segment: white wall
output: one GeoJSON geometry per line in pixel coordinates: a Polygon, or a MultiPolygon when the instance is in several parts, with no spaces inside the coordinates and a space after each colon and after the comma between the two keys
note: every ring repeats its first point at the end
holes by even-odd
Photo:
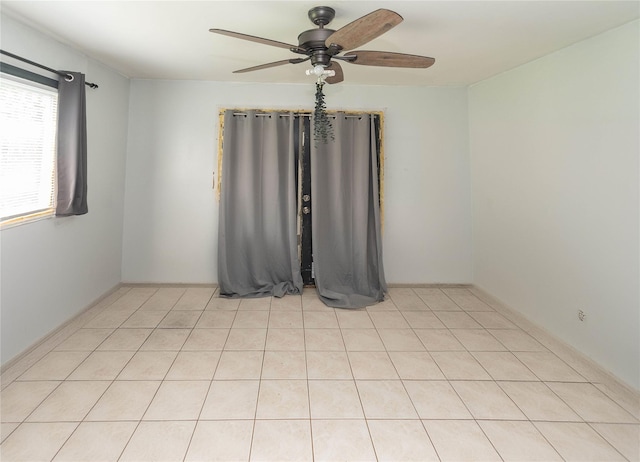
{"type": "MultiPolygon", "coordinates": [[[[218,205],[212,185],[212,172],[217,169],[218,115],[220,108],[313,108],[315,88],[311,80],[308,85],[241,84],[186,81],[156,81],[132,80],[127,165],[123,273],[124,282],[160,282],[211,283],[217,281],[217,239],[218,205]]],[[[328,109],[385,110],[385,231],[384,238],[385,268],[388,282],[408,283],[471,282],[470,186],[468,156],[467,92],[465,88],[391,87],[359,87],[342,84],[324,87],[328,109]]]]}
{"type": "Polygon", "coordinates": [[[1,16],[1,41],[3,49],[55,68],[85,72],[87,81],[99,83],[99,90],[87,89],[88,169],[88,196],[89,214],[77,217],[47,219],[2,230],[0,234],[1,246],[1,355],[3,364],[63,323],[120,283],[121,270],[124,181],[128,109],[129,80],[105,67],[6,16],[1,16]]]}
{"type": "Polygon", "coordinates": [[[639,214],[639,34],[637,21],[565,49],[473,86],[469,90],[470,143],[473,195],[474,283],[590,357],[636,388],[640,387],[639,214]],[[586,322],[579,322],[577,315],[579,308],[587,314],[586,322]]]}

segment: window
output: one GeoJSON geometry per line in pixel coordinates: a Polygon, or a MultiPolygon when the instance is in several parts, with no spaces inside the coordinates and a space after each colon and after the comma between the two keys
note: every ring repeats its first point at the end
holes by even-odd
{"type": "Polygon", "coordinates": [[[0,80],[0,124],[2,128],[0,162],[0,219],[2,225],[11,224],[54,214],[56,140],[58,95],[56,89],[23,80],[16,80],[3,76],[0,80]]]}

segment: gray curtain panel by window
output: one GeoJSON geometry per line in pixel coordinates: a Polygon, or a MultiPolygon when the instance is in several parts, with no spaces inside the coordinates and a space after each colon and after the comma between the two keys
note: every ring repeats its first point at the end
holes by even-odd
{"type": "Polygon", "coordinates": [[[80,215],[88,213],[87,196],[87,145],[86,112],[85,77],[82,73],[61,71],[74,77],[70,81],[61,77],[58,86],[58,123],[57,146],[57,187],[56,216],[80,215]]]}
{"type": "Polygon", "coordinates": [[[372,116],[352,117],[339,112],[333,122],[335,141],[312,145],[311,164],[313,254],[316,286],[320,299],[329,306],[345,308],[356,308],[374,304],[383,300],[387,290],[383,267],[378,178],[378,156],[374,121],[372,116]]]}
{"type": "Polygon", "coordinates": [[[283,296],[287,294],[301,294],[303,286],[297,250],[296,175],[295,152],[294,117],[293,113],[260,115],[253,111],[246,111],[245,115],[234,115],[233,111],[227,110],[224,116],[224,156],[219,218],[218,259],[218,279],[221,297],[244,297],[283,296]]]}

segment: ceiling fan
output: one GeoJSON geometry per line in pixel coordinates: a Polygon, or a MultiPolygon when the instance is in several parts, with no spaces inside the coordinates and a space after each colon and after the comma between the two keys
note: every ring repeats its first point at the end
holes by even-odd
{"type": "Polygon", "coordinates": [[[371,41],[399,24],[403,19],[398,13],[385,9],[378,9],[350,23],[336,31],[325,27],[335,18],[335,9],[324,6],[318,6],[309,10],[308,17],[318,28],[305,31],[298,36],[298,45],[294,45],[241,33],[220,29],[210,29],[210,32],[236,38],[287,49],[294,53],[307,56],[277,61],[234,71],[234,73],[244,73],[287,64],[298,64],[309,60],[314,67],[313,71],[307,71],[307,75],[316,75],[320,81],[332,84],[344,81],[343,69],[337,60],[360,65],[408,68],[427,68],[434,64],[435,59],[428,57],[401,53],[378,51],[353,50],[371,41]]]}

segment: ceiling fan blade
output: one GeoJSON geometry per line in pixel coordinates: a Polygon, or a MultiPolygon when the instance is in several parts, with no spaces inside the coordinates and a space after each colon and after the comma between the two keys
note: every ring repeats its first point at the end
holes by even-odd
{"type": "Polygon", "coordinates": [[[325,44],[329,48],[332,44],[338,46],[343,50],[350,50],[365,44],[386,32],[404,20],[399,14],[387,9],[378,9],[348,24],[332,34],[326,39],[325,44]]]}
{"type": "Polygon", "coordinates": [[[297,64],[306,61],[310,59],[311,58],[296,58],[283,60],[260,65],[233,71],[233,73],[243,73],[270,68],[286,64],[297,64]]]}
{"type": "Polygon", "coordinates": [[[231,31],[220,29],[209,29],[210,32],[236,38],[250,41],[263,44],[287,49],[299,50],[298,46],[259,37],[254,36],[231,31]]]}
{"type": "Polygon", "coordinates": [[[434,58],[408,54],[377,51],[350,51],[343,57],[353,64],[389,67],[416,68],[428,68],[436,62],[434,58]],[[351,60],[352,56],[355,56],[355,59],[351,60]]]}
{"type": "Polygon", "coordinates": [[[344,79],[343,71],[341,65],[335,61],[331,61],[327,69],[335,71],[335,75],[333,76],[326,77],[325,81],[330,84],[338,83],[343,81],[344,79]]]}

